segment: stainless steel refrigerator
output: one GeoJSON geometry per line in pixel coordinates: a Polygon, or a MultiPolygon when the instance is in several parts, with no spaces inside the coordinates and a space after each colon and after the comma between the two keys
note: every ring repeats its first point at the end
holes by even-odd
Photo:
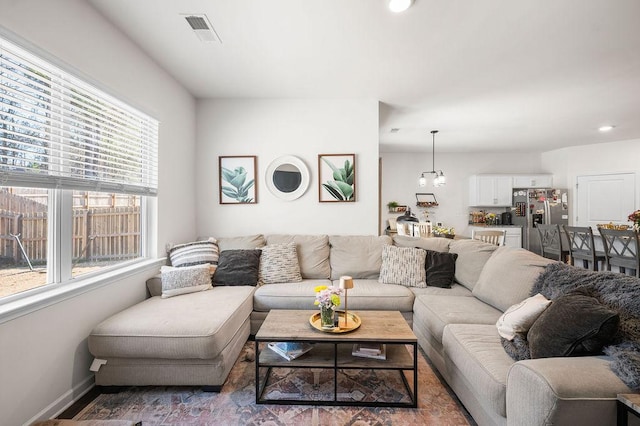
{"type": "MultiPolygon", "coordinates": [[[[518,225],[522,226],[523,232],[523,247],[536,253],[541,254],[541,250],[539,234],[535,227],[537,223],[546,224],[559,224],[562,232],[562,225],[568,225],[568,195],[566,189],[556,189],[518,188],[513,190],[513,225],[518,225]]],[[[563,232],[561,233],[563,245],[566,248],[566,239],[563,232]]]]}

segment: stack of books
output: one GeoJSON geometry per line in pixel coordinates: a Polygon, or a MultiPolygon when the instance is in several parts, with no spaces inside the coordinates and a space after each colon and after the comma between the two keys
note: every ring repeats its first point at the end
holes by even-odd
{"type": "Polygon", "coordinates": [[[383,360],[386,360],[386,344],[370,343],[361,343],[359,344],[354,344],[352,351],[353,356],[368,358],[383,360]]]}
{"type": "Polygon", "coordinates": [[[270,342],[267,346],[273,351],[287,360],[290,361],[299,357],[313,348],[312,344],[301,342],[270,342]]]}

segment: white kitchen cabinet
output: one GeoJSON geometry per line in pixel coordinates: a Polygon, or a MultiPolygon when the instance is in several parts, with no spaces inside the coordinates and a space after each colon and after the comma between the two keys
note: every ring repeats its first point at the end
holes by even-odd
{"type": "Polygon", "coordinates": [[[513,180],[512,176],[506,175],[474,175],[470,177],[469,194],[469,206],[500,207],[512,206],[512,200],[513,180]]]}
{"type": "Polygon", "coordinates": [[[535,174],[531,175],[513,175],[513,188],[553,188],[553,179],[551,174],[535,174]]]}
{"type": "Polygon", "coordinates": [[[518,226],[510,226],[506,227],[494,226],[469,226],[467,230],[468,235],[470,238],[474,231],[485,230],[497,230],[499,231],[506,230],[505,245],[511,247],[522,248],[522,228],[518,226]]]}

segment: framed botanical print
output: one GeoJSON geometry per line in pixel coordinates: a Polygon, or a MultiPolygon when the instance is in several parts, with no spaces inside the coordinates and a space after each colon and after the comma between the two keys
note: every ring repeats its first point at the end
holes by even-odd
{"type": "Polygon", "coordinates": [[[319,202],[355,202],[356,196],[356,179],[355,154],[318,154],[319,192],[319,202]]]}
{"type": "Polygon", "coordinates": [[[219,200],[220,204],[257,204],[257,184],[256,180],[257,164],[257,156],[219,156],[219,200]]]}

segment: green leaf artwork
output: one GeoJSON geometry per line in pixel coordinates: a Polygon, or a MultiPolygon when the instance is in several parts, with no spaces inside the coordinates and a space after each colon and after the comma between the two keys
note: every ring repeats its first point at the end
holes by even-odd
{"type": "Polygon", "coordinates": [[[335,199],[341,201],[352,201],[354,197],[354,165],[347,159],[346,159],[342,168],[339,168],[326,158],[322,156],[322,161],[331,168],[333,180],[328,180],[322,183],[322,187],[335,199]]]}
{"type": "Polygon", "coordinates": [[[222,193],[226,196],[240,203],[250,203],[254,200],[249,195],[249,191],[254,185],[254,179],[247,181],[247,172],[244,167],[239,166],[232,170],[223,167],[221,168],[223,181],[230,185],[223,185],[221,188],[222,193]]]}

